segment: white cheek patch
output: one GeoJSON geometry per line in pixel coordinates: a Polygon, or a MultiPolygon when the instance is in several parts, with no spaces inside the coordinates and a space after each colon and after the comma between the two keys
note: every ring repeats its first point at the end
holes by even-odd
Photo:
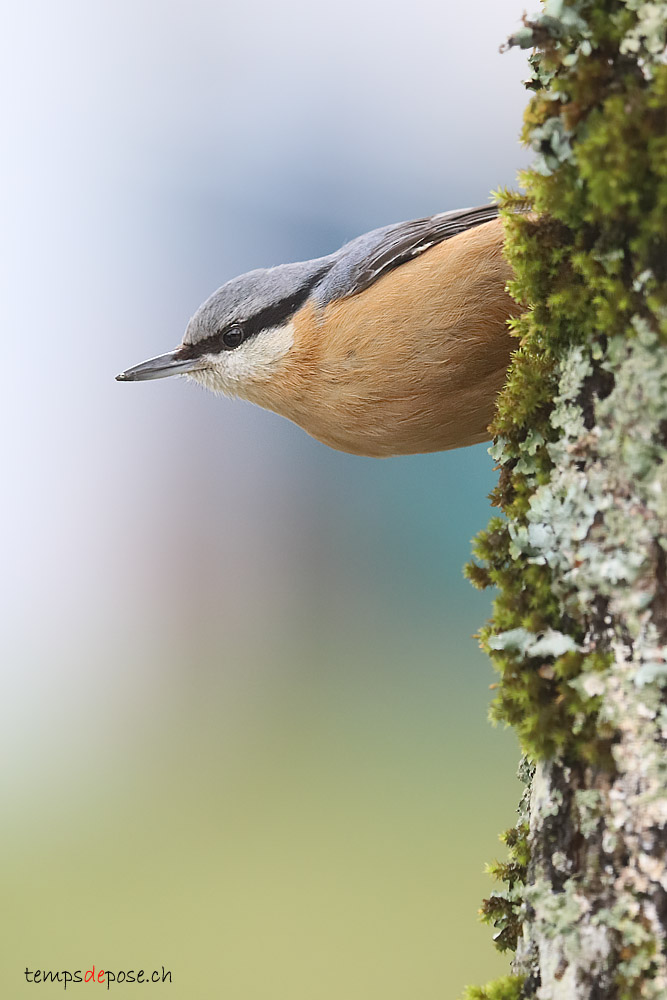
{"type": "Polygon", "coordinates": [[[266,329],[251,337],[236,349],[222,352],[218,355],[204,357],[203,361],[209,367],[194,371],[188,376],[213,391],[235,396],[244,396],[246,388],[251,388],[255,383],[270,380],[282,358],[288,353],[294,342],[294,327],[291,322],[282,326],[266,329]]]}

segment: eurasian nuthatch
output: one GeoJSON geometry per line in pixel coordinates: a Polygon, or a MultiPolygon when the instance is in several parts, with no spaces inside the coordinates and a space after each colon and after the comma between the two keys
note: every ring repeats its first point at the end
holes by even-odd
{"type": "Polygon", "coordinates": [[[495,398],[504,381],[512,344],[506,321],[519,309],[504,287],[512,274],[503,256],[503,227],[494,206],[450,212],[381,228],[359,237],[328,256],[251,272],[226,282],[193,314],[180,347],[117,375],[120,381],[148,380],[184,373],[213,391],[242,397],[291,419],[320,441],[343,451],[378,457],[449,449],[488,440],[495,398]]]}

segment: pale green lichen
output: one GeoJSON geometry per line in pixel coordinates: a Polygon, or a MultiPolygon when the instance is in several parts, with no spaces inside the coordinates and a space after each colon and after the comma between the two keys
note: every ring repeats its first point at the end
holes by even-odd
{"type": "Polygon", "coordinates": [[[498,650],[512,650],[531,657],[536,656],[557,657],[568,651],[579,649],[572,637],[552,629],[548,629],[540,635],[536,635],[522,628],[518,628],[505,632],[499,633],[489,638],[488,642],[491,649],[498,650]]]}
{"type": "Polygon", "coordinates": [[[596,789],[578,789],[574,795],[575,806],[579,816],[578,828],[582,836],[587,839],[593,835],[596,831],[602,815],[603,800],[600,791],[596,789]]]}
{"type": "Polygon", "coordinates": [[[524,900],[529,906],[538,907],[541,923],[540,932],[546,939],[555,938],[561,939],[575,933],[578,922],[585,908],[585,900],[579,892],[576,880],[568,879],[559,891],[555,890],[553,884],[544,878],[525,887],[524,900]]]}
{"type": "Polygon", "coordinates": [[[635,338],[611,337],[600,368],[614,375],[614,389],[594,406],[596,432],[595,459],[581,468],[581,443],[587,436],[582,409],[573,402],[593,370],[581,347],[574,347],[562,362],[561,392],[555,400],[550,423],[560,431],[560,437],[547,448],[555,469],[548,484],[538,487],[530,498],[525,524],[509,525],[512,557],[549,566],[564,610],[576,615],[601,598],[609,601],[609,615],[636,639],[641,632],[644,612],[655,598],[654,563],[654,540],[662,537],[667,513],[667,448],[646,431],[667,422],[667,353],[657,350],[658,334],[632,316],[635,338]]]}
{"type": "Polygon", "coordinates": [[[624,55],[633,55],[637,58],[647,79],[652,77],[654,62],[665,61],[667,40],[667,6],[662,2],[643,2],[643,0],[626,0],[626,7],[637,13],[637,20],[620,41],[619,51],[624,55]]]}

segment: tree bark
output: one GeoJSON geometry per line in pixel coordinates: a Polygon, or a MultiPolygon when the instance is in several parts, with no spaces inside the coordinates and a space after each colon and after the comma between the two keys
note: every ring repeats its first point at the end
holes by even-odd
{"type": "Polygon", "coordinates": [[[525,194],[502,193],[509,259],[517,276],[511,292],[527,309],[514,326],[520,340],[494,426],[500,478],[494,501],[503,511],[478,538],[469,576],[478,586],[498,586],[493,618],[481,638],[501,675],[492,715],[516,727],[526,756],[522,771],[526,786],[516,828],[505,835],[511,857],[493,870],[506,885],[484,902],[483,915],[496,926],[498,947],[516,949],[513,976],[467,996],[551,1000],[665,1000],[667,996],[667,186],[667,0],[548,0],[541,16],[527,22],[509,43],[533,48],[531,90],[524,137],[535,151],[535,165],[522,176],[525,194]]]}

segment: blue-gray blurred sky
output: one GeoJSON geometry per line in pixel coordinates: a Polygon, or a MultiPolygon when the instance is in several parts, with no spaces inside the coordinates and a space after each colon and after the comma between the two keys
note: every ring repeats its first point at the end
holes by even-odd
{"type": "MultiPolygon", "coordinates": [[[[162,788],[195,817],[214,790],[186,798],[204,773],[235,815],[240,787],[267,782],[298,830],[309,824],[309,790],[382,831],[409,813],[415,825],[375,874],[385,886],[427,834],[438,875],[417,934],[433,938],[418,956],[422,997],[455,996],[462,980],[495,969],[488,933],[474,926],[484,860],[496,853],[495,830],[512,823],[514,743],[485,727],[491,671],[470,635],[489,613],[489,597],[474,593],[460,576],[472,535],[487,522],[493,471],[485,449],[381,462],[333,453],[275,415],[208,395],[182,380],[121,386],[114,373],[176,344],[195,306],[223,281],[250,268],[324,254],[370,227],[489,200],[489,190],[511,184],[528,158],[517,142],[524,104],[525,55],[497,51],[522,16],[523,3],[351,0],[271,3],[38,1],[4,6],[0,66],[4,88],[3,214],[4,443],[3,512],[3,749],[10,830],[16,844],[17,901],[26,871],[53,873],[47,856],[56,835],[75,870],[72,830],[83,854],[108,825],[99,789],[110,788],[122,844],[135,781],[162,788]],[[359,772],[370,759],[386,780],[400,761],[405,773],[381,807],[359,807],[359,772]],[[474,842],[455,887],[447,881],[443,858],[474,842]],[[470,922],[470,937],[447,953],[444,929],[470,922]],[[323,767],[304,778],[295,762],[310,759],[323,767]],[[465,917],[447,911],[450,889],[465,908],[465,917]],[[427,772],[430,791],[404,798],[427,772]]],[[[23,957],[2,970],[10,983],[24,961],[38,963],[57,919],[66,929],[53,963],[75,964],[86,933],[58,910],[57,891],[35,888],[35,904],[13,941],[23,957]]],[[[376,966],[353,958],[328,997],[405,996],[412,954],[390,954],[377,943],[376,966]]],[[[314,997],[296,949],[273,996],[314,997]]],[[[229,969],[225,995],[267,997],[258,972],[229,969]]],[[[376,898],[376,885],[354,874],[340,898],[344,910],[376,898]]],[[[270,871],[237,886],[236,901],[256,896],[253,912],[261,923],[270,871]]],[[[294,936],[310,926],[320,893],[305,891],[293,907],[294,936]]],[[[112,869],[120,893],[126,868],[111,848],[87,870],[93,881],[112,869]]],[[[101,906],[97,941],[117,941],[116,964],[129,963],[127,942],[105,925],[101,906]]],[[[168,816],[145,814],[146,843],[160,842],[168,816]]],[[[310,861],[321,877],[341,878],[349,857],[328,872],[325,847],[310,861]]],[[[148,907],[132,933],[138,949],[156,917],[148,907]]],[[[222,901],[205,911],[207,928],[230,918],[222,901]]],[[[181,997],[224,995],[208,985],[184,987],[181,997]]],[[[307,946],[327,959],[325,927],[307,946]]],[[[395,940],[407,940],[400,912],[392,916],[395,940]]],[[[258,791],[253,824],[268,823],[258,791]]],[[[260,838],[256,857],[271,858],[273,849],[260,838]]],[[[159,912],[177,905],[165,886],[159,912]]],[[[248,838],[240,833],[226,847],[236,852],[248,838]]],[[[196,965],[194,943],[179,963],[196,965]]],[[[179,856],[193,845],[184,834],[179,856]]]]}

